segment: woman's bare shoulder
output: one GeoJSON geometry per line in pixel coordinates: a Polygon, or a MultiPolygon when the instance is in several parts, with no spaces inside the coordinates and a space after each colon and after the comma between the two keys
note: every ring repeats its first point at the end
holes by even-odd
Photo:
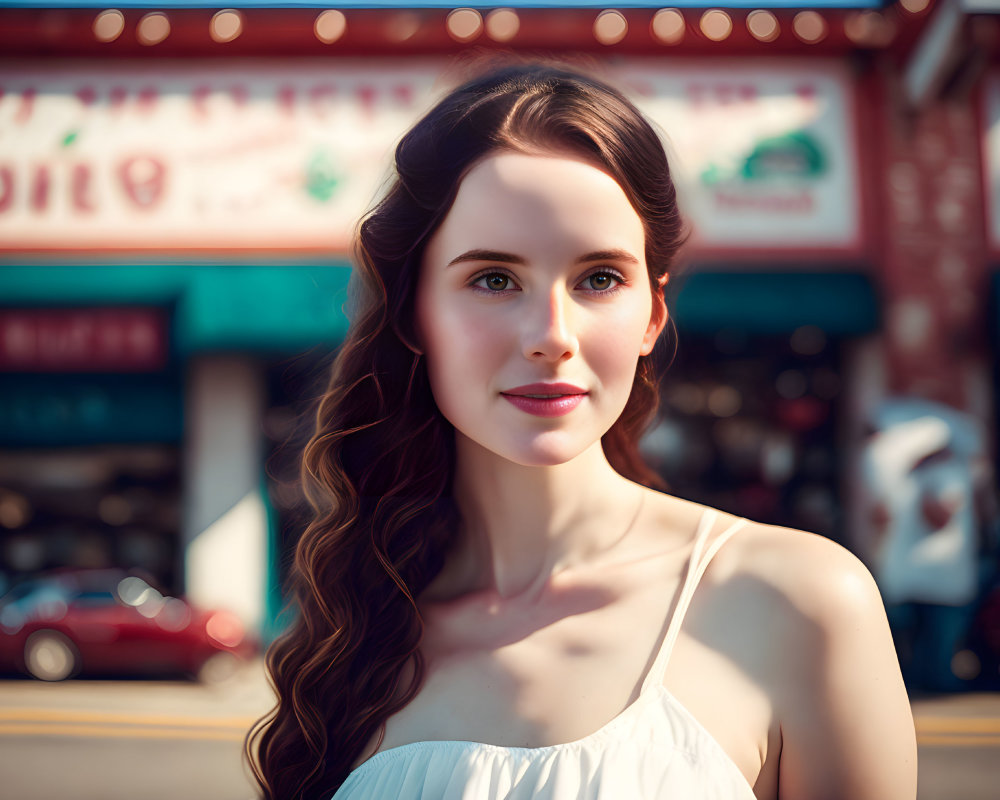
{"type": "Polygon", "coordinates": [[[770,651],[768,685],[781,733],[781,798],[796,797],[879,799],[913,798],[915,791],[915,743],[912,718],[899,671],[880,593],[868,568],[847,549],[826,537],[793,529],[750,523],[722,551],[714,584],[752,587],[738,594],[747,604],[740,611],[744,624],[758,626],[761,647],[770,651]]]}
{"type": "Polygon", "coordinates": [[[721,571],[758,582],[787,603],[790,612],[814,625],[833,626],[848,624],[851,617],[882,610],[882,601],[873,577],[862,561],[845,547],[825,536],[805,531],[749,521],[719,554],[721,571]]]}
{"type": "MultiPolygon", "coordinates": [[[[881,597],[872,575],[862,561],[845,547],[825,536],[811,532],[747,520],[719,550],[706,569],[702,582],[716,591],[700,591],[702,602],[725,610],[726,616],[737,617],[743,623],[766,623],[770,630],[785,628],[792,636],[801,629],[813,634],[818,628],[832,633],[839,629],[850,629],[859,619],[885,618],[881,597]]],[[[663,498],[661,520],[671,519],[675,537],[684,530],[693,532],[708,507],[668,496],[663,498]]],[[[716,537],[742,519],[719,509],[711,537],[716,537]]]]}

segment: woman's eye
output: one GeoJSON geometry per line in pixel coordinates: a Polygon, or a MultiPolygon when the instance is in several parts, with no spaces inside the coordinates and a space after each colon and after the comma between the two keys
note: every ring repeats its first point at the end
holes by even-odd
{"type": "Polygon", "coordinates": [[[490,273],[481,276],[474,281],[475,285],[482,286],[490,291],[499,292],[512,288],[513,284],[512,280],[508,275],[501,273],[490,273]]]}
{"type": "Polygon", "coordinates": [[[616,275],[606,272],[599,272],[588,276],[585,280],[590,289],[601,292],[615,288],[616,285],[622,282],[616,275]]]}

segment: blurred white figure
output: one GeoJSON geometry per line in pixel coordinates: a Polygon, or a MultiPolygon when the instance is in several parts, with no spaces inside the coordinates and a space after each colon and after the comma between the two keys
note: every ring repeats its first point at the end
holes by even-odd
{"type": "Polygon", "coordinates": [[[874,431],[863,457],[864,480],[876,510],[878,533],[871,555],[873,571],[884,597],[900,650],[905,675],[921,688],[948,689],[961,685],[951,670],[951,658],[968,625],[979,590],[979,534],[982,524],[975,503],[976,489],[987,467],[983,427],[974,417],[942,404],[916,398],[891,398],[877,407],[871,421],[874,431]]]}

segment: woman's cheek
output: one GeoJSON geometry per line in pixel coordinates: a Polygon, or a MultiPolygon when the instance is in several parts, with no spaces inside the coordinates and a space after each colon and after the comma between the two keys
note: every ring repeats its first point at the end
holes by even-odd
{"type": "Polygon", "coordinates": [[[437,374],[450,380],[467,380],[487,369],[495,369],[497,356],[502,348],[503,329],[492,320],[489,315],[452,312],[438,315],[433,324],[432,346],[427,355],[437,374]]]}
{"type": "Polygon", "coordinates": [[[608,326],[603,336],[595,337],[590,350],[590,367],[602,383],[605,392],[614,396],[624,406],[630,393],[639,355],[639,345],[641,338],[633,335],[626,322],[621,326],[608,326]]]}

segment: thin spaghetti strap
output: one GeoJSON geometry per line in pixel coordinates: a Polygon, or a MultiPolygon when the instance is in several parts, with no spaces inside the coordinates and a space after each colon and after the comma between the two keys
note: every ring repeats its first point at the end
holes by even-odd
{"type": "Polygon", "coordinates": [[[642,685],[640,692],[644,693],[651,687],[662,684],[668,662],[693,595],[706,569],[720,548],[741,528],[748,522],[745,518],[738,519],[716,538],[702,557],[702,551],[709,534],[718,516],[717,511],[707,508],[703,514],[688,563],[684,582],[660,649],[642,685]]]}

